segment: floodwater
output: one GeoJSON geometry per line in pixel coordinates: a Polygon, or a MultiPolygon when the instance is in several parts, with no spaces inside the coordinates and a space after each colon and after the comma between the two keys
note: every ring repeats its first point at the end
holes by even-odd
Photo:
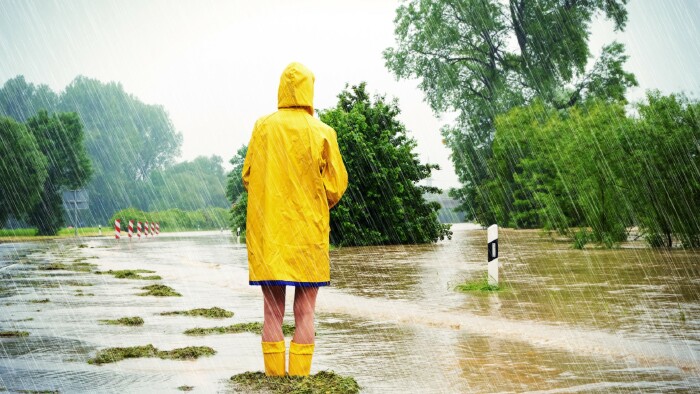
{"type": "MultiPolygon", "coordinates": [[[[355,378],[366,393],[409,392],[623,392],[654,391],[697,392],[700,388],[700,252],[687,250],[655,251],[633,242],[616,250],[572,250],[569,245],[535,231],[501,230],[499,243],[503,292],[462,294],[452,288],[464,280],[481,278],[485,272],[486,231],[468,224],[454,225],[454,239],[433,245],[344,248],[332,252],[332,287],[320,290],[317,308],[317,343],[312,372],[329,369],[355,378]]],[[[65,392],[177,392],[178,385],[194,386],[194,392],[232,392],[227,378],[240,372],[263,369],[259,337],[248,333],[192,337],[182,334],[187,329],[262,320],[262,299],[258,289],[247,285],[246,249],[227,232],[165,234],[141,242],[103,238],[0,245],[0,330],[23,330],[31,333],[27,338],[0,338],[0,390],[54,390],[65,392]],[[99,366],[89,365],[86,360],[105,347],[145,345],[150,343],[163,350],[186,346],[211,346],[218,354],[190,361],[132,359],[99,366]],[[99,269],[152,269],[183,297],[138,297],[139,288],[152,282],[79,272],[36,270],[39,265],[52,262],[70,262],[82,258],[99,269]],[[233,318],[220,320],[181,316],[160,316],[159,312],[217,306],[236,312],[233,318]],[[102,326],[97,320],[139,315],[146,321],[142,327],[102,326]],[[90,287],[76,287],[76,281],[92,283],[90,287]],[[49,298],[47,303],[30,302],[49,298]],[[79,296],[77,290],[93,295],[79,296]]],[[[287,319],[291,321],[291,288],[288,293],[287,319]]]]}

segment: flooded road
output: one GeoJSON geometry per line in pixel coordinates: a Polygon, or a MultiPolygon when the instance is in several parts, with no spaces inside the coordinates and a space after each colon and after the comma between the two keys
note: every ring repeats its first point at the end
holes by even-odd
{"type": "MultiPolygon", "coordinates": [[[[537,231],[501,230],[500,244],[501,276],[506,288],[503,292],[464,294],[453,291],[455,284],[485,275],[485,231],[469,225],[456,225],[453,239],[433,245],[344,248],[332,252],[332,287],[320,290],[317,311],[317,345],[312,372],[329,369],[354,377],[367,393],[406,392],[516,392],[699,391],[700,379],[700,251],[654,251],[633,243],[617,250],[572,250],[569,243],[552,240],[537,231]]],[[[230,392],[228,377],[246,371],[263,369],[259,336],[247,333],[193,337],[182,334],[186,329],[262,321],[262,298],[258,289],[248,286],[246,251],[228,232],[166,234],[136,243],[105,238],[0,245],[0,329],[29,331],[29,337],[0,339],[0,388],[70,392],[177,392],[178,385],[194,386],[194,392],[230,392]],[[101,366],[89,365],[86,360],[105,347],[145,345],[150,343],[162,350],[188,346],[210,346],[219,353],[194,361],[131,359],[101,366]],[[76,260],[97,265],[92,270],[148,269],[163,277],[158,281],[131,280],[85,272],[37,270],[43,264],[61,262],[69,264],[76,260]],[[161,316],[160,312],[217,306],[235,312],[232,318],[219,320],[182,316],[161,316]],[[182,293],[182,297],[138,297],[140,287],[153,283],[163,283],[182,293]],[[140,315],[146,323],[138,327],[101,325],[98,320],[140,315]]],[[[286,319],[293,322],[289,290],[286,319]]]]}

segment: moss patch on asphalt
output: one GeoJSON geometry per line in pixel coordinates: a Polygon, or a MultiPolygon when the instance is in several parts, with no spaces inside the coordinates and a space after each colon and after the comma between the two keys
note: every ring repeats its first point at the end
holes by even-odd
{"type": "Polygon", "coordinates": [[[92,283],[76,281],[75,280],[65,281],[64,285],[68,286],[83,287],[93,286],[93,284],[92,283]]]}
{"type": "Polygon", "coordinates": [[[51,301],[47,298],[46,299],[32,300],[28,301],[31,303],[47,303],[51,301]]]}
{"type": "Polygon", "coordinates": [[[25,337],[29,336],[29,332],[23,331],[0,331],[0,337],[4,338],[15,337],[25,337]]]}
{"type": "Polygon", "coordinates": [[[91,272],[93,268],[97,267],[97,265],[85,262],[78,258],[75,262],[69,264],[57,262],[46,264],[41,265],[37,268],[40,270],[46,270],[50,271],[57,270],[63,270],[79,272],[91,272]]]}
{"type": "Polygon", "coordinates": [[[192,391],[194,388],[194,386],[183,385],[176,388],[180,391],[192,391]]]}
{"type": "Polygon", "coordinates": [[[178,297],[182,295],[173,289],[168,286],[160,284],[155,284],[147,286],[141,288],[142,290],[146,290],[146,292],[138,294],[140,296],[154,296],[161,297],[172,296],[176,296],[178,297]]]}
{"type": "Polygon", "coordinates": [[[105,324],[113,325],[136,326],[141,326],[144,324],[144,320],[140,317],[137,316],[133,317],[125,317],[114,320],[99,320],[100,323],[105,324]]]}
{"type": "Polygon", "coordinates": [[[118,279],[127,279],[150,280],[158,280],[163,279],[157,275],[144,276],[140,274],[147,273],[155,273],[155,271],[139,269],[134,270],[118,270],[98,271],[94,273],[101,274],[105,274],[112,275],[118,279]]]}
{"type": "Polygon", "coordinates": [[[210,356],[216,354],[215,350],[209,347],[203,346],[193,346],[165,351],[156,348],[151,344],[143,346],[122,347],[109,348],[98,351],[94,358],[88,360],[88,363],[98,365],[117,362],[129,358],[150,358],[155,357],[163,359],[184,360],[194,360],[204,356],[210,356]]]}
{"type": "Polygon", "coordinates": [[[314,375],[302,377],[293,377],[289,376],[281,377],[268,377],[262,372],[247,372],[232,376],[230,380],[236,388],[240,390],[261,391],[276,394],[329,393],[338,394],[354,394],[360,392],[360,387],[354,378],[341,376],[331,371],[321,371],[314,375]]]}
{"type": "MultiPolygon", "coordinates": [[[[262,334],[263,324],[258,322],[250,322],[248,323],[239,323],[224,327],[196,328],[186,330],[183,334],[194,336],[200,336],[216,334],[231,334],[247,332],[258,334],[262,334]]],[[[282,328],[283,334],[286,336],[290,336],[294,334],[295,326],[289,324],[283,323],[282,328]]]]}
{"type": "Polygon", "coordinates": [[[185,311],[173,311],[160,313],[160,315],[165,316],[176,315],[193,316],[210,318],[215,319],[229,318],[234,316],[234,313],[223,309],[218,307],[213,307],[208,309],[202,308],[197,308],[185,311]]]}

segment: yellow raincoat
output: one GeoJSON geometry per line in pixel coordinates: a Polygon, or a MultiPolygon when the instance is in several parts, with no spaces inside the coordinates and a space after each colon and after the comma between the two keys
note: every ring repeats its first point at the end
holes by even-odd
{"type": "Polygon", "coordinates": [[[258,119],[254,127],[242,173],[243,183],[248,192],[247,224],[246,237],[249,265],[250,285],[324,286],[330,284],[329,245],[329,209],[338,203],[347,187],[347,174],[339,149],[335,131],[313,116],[314,75],[300,63],[291,63],[282,73],[278,93],[278,111],[258,119]]]}

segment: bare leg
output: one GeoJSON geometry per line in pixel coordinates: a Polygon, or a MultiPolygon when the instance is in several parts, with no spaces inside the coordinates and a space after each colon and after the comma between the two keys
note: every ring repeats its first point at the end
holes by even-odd
{"type": "Polygon", "coordinates": [[[296,287],[293,307],[296,327],[295,333],[292,341],[299,344],[313,344],[315,339],[314,322],[315,304],[318,291],[318,287],[296,287]]]}
{"type": "Polygon", "coordinates": [[[284,340],[282,328],[282,323],[284,314],[286,286],[261,286],[264,298],[264,321],[262,335],[262,342],[276,342],[284,340]]]}

